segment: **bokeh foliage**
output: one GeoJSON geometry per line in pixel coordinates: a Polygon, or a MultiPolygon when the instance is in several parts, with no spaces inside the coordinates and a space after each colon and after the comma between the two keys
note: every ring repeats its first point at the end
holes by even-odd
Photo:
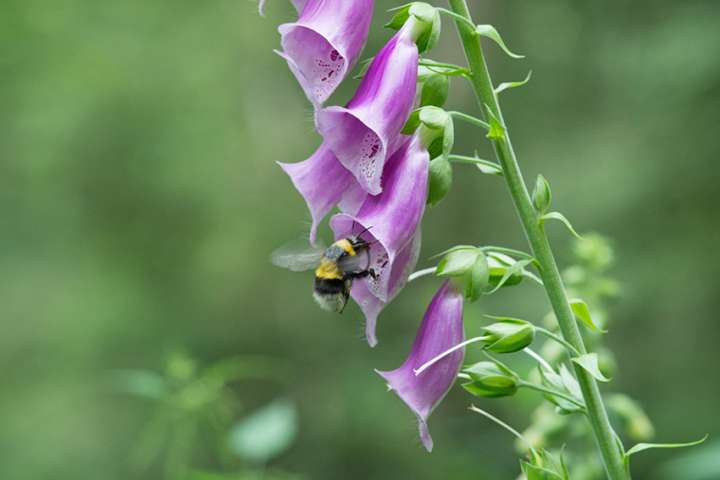
{"type": "MultiPolygon", "coordinates": [[[[518,472],[511,439],[491,424],[466,412],[468,396],[456,388],[430,420],[437,450],[427,456],[416,439],[415,420],[372,371],[396,367],[404,357],[435,284],[427,278],[408,288],[380,319],[378,348],[371,350],[363,343],[360,311],[350,307],[340,318],[320,312],[310,300],[310,278],[270,268],[268,252],[307,229],[305,206],[274,161],[304,160],[318,146],[310,108],[282,60],[271,52],[279,44],[274,25],[293,17],[285,1],[269,1],[267,20],[256,17],[254,2],[244,0],[91,2],[86,0],[4,0],[0,8],[0,303],[3,331],[0,337],[0,475],[3,479],[158,478],[161,465],[139,472],[130,461],[131,452],[154,413],[151,403],[117,392],[107,380],[119,369],[161,371],[176,352],[186,352],[201,369],[240,354],[266,355],[288,367],[282,378],[232,384],[234,421],[281,396],[297,405],[298,439],[272,466],[313,479],[459,478],[509,479],[518,472]]],[[[720,6],[714,1],[641,0],[597,2],[561,0],[534,2],[488,0],[473,3],[475,19],[496,25],[512,48],[528,58],[510,62],[490,44],[487,50],[496,82],[522,79],[530,68],[534,75],[527,87],[503,93],[504,110],[529,181],[540,171],[553,184],[554,202],[580,231],[596,230],[613,239],[616,261],[612,271],[622,290],[610,309],[615,327],[606,338],[621,365],[609,389],[631,393],[654,420],[658,440],[682,441],[706,432],[720,434],[717,327],[720,226],[717,201],[720,145],[720,6]]],[[[524,242],[502,182],[457,165],[453,192],[425,217],[423,259],[456,243],[502,244],[523,249],[524,242]]],[[[692,472],[681,464],[681,453],[652,452],[634,459],[635,478],[677,478],[677,467],[691,480],[718,478],[716,442],[693,451],[692,472]]],[[[539,320],[548,308],[541,292],[529,283],[495,296],[466,312],[468,331],[476,331],[485,312],[539,320]]],[[[187,456],[191,465],[214,472],[222,468],[211,432],[187,456]]],[[[517,404],[485,402],[482,406],[510,421],[524,422],[531,395],[520,394],[517,404]]],[[[461,62],[453,30],[448,22],[433,59],[461,62]]],[[[382,11],[396,4],[385,0],[378,3],[367,56],[387,39],[382,11]]],[[[458,125],[456,150],[469,154],[482,143],[471,127],[458,125]]],[[[457,79],[452,84],[450,108],[471,109],[471,92],[457,79]]],[[[562,262],[572,259],[569,239],[560,226],[552,234],[562,262]]],[[[349,98],[354,82],[349,82],[333,97],[338,104],[349,98]]]]}

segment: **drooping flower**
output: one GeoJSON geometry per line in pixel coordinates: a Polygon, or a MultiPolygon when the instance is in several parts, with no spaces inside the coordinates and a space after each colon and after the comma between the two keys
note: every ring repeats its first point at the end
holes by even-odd
{"type": "Polygon", "coordinates": [[[314,154],[305,161],[290,164],[278,163],[281,167],[290,177],[294,185],[303,197],[310,211],[312,219],[312,224],[310,232],[310,242],[315,244],[318,226],[327,213],[338,204],[341,209],[352,214],[356,212],[367,195],[364,190],[360,188],[352,174],[340,164],[335,156],[326,144],[322,144],[314,154]]]}
{"type": "Polygon", "coordinates": [[[459,349],[444,357],[421,373],[416,374],[415,370],[428,361],[463,341],[464,337],[463,324],[463,295],[455,289],[450,281],[446,281],[433,298],[427,310],[420,326],[408,357],[401,367],[392,371],[377,371],[387,382],[389,387],[405,402],[418,418],[420,439],[427,451],[432,451],[433,443],[427,424],[428,417],[444,397],[453,384],[461,366],[464,355],[464,349],[459,349]]]}
{"type": "Polygon", "coordinates": [[[278,29],[281,35],[282,52],[278,52],[288,63],[289,67],[298,80],[310,101],[316,106],[321,106],[334,91],[346,76],[358,58],[366,42],[371,21],[374,4],[373,0],[295,0],[294,3],[300,14],[297,22],[280,25],[278,29]]]}
{"type": "Polygon", "coordinates": [[[369,344],[373,347],[377,342],[375,332],[375,321],[378,313],[398,292],[415,266],[419,249],[418,228],[423,215],[427,196],[429,155],[422,137],[416,134],[411,137],[404,137],[400,147],[389,160],[383,175],[384,189],[381,194],[367,197],[356,214],[342,213],[331,217],[330,224],[337,239],[361,233],[371,244],[370,251],[371,263],[370,267],[376,275],[356,282],[351,293],[363,310],[367,318],[366,332],[369,344]],[[377,298],[377,303],[368,298],[367,293],[377,298]]]}
{"type": "Polygon", "coordinates": [[[352,172],[362,187],[373,196],[382,192],[381,179],[386,161],[392,154],[392,146],[408,118],[415,101],[418,66],[418,49],[415,42],[418,31],[413,21],[408,21],[394,37],[380,50],[371,63],[353,99],[344,107],[335,106],[319,110],[316,114],[316,127],[343,165],[352,172]]]}

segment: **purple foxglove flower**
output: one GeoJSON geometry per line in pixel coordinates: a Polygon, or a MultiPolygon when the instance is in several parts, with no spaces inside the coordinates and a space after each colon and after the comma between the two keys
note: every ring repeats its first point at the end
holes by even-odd
{"type": "Polygon", "coordinates": [[[374,0],[295,0],[294,3],[300,14],[297,22],[280,25],[278,29],[281,35],[282,52],[277,52],[287,60],[289,67],[298,80],[310,101],[317,106],[322,105],[346,76],[358,58],[367,38],[373,10],[374,0]]]}
{"type": "Polygon", "coordinates": [[[316,127],[343,165],[352,172],[362,187],[372,195],[377,195],[382,191],[381,178],[386,161],[392,154],[392,145],[408,118],[415,102],[418,64],[418,49],[414,41],[415,31],[409,21],[375,56],[354,97],[345,107],[329,107],[316,112],[316,127]]]}
{"type": "Polygon", "coordinates": [[[339,205],[344,211],[355,213],[367,195],[359,186],[350,172],[342,166],[329,148],[323,143],[311,157],[304,161],[290,164],[278,163],[281,167],[290,177],[294,185],[303,197],[311,213],[312,223],[310,234],[310,242],[315,244],[317,235],[317,227],[324,217],[334,206],[339,205]]]}
{"type": "Polygon", "coordinates": [[[428,176],[429,154],[419,134],[411,137],[404,137],[400,147],[389,160],[383,176],[385,187],[381,194],[367,197],[355,215],[344,213],[333,216],[329,223],[337,239],[361,233],[370,243],[370,267],[376,272],[376,278],[369,277],[355,283],[364,283],[367,291],[380,301],[372,302],[359,288],[354,288],[358,302],[366,315],[368,343],[373,347],[377,342],[375,335],[375,320],[381,308],[397,294],[415,265],[420,241],[413,242],[424,213],[428,189],[428,176]],[[408,247],[411,243],[416,247],[408,247]]]}
{"type": "Polygon", "coordinates": [[[433,442],[428,430],[427,419],[452,386],[459,371],[464,355],[464,349],[459,349],[442,358],[417,376],[415,370],[428,361],[463,341],[464,337],[463,324],[463,295],[454,289],[450,281],[446,281],[433,298],[423,319],[408,357],[401,367],[392,371],[378,371],[388,384],[418,417],[420,438],[427,451],[432,451],[433,442]]]}
{"type": "Polygon", "coordinates": [[[376,327],[378,315],[384,308],[401,290],[407,282],[408,277],[415,267],[419,256],[421,243],[421,233],[419,228],[414,237],[396,256],[389,274],[389,292],[387,301],[383,301],[373,294],[367,281],[355,280],[351,292],[351,296],[358,304],[366,318],[366,337],[369,345],[373,347],[377,345],[376,327]]]}

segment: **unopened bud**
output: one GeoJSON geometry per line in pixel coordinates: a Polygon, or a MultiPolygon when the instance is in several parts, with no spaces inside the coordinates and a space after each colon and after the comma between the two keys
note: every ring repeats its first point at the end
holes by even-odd
{"type": "Polygon", "coordinates": [[[498,353],[510,353],[519,351],[530,345],[534,341],[535,329],[533,325],[526,321],[518,319],[507,318],[485,327],[484,328],[488,338],[485,348],[490,351],[498,353]]]}
{"type": "Polygon", "coordinates": [[[463,372],[470,376],[471,381],[462,385],[467,391],[476,396],[493,398],[498,397],[511,396],[515,394],[518,388],[518,377],[511,371],[491,361],[481,361],[463,370],[463,372]]]}

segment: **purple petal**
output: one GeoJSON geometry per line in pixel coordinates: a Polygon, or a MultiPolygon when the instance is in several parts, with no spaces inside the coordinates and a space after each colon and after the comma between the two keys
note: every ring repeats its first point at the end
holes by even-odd
{"type": "Polygon", "coordinates": [[[299,19],[293,23],[284,24],[279,27],[283,52],[278,52],[286,59],[291,70],[297,78],[310,101],[317,106],[322,105],[342,81],[355,63],[366,42],[373,11],[373,0],[298,0],[293,2],[300,12],[299,19]]]}
{"type": "Polygon", "coordinates": [[[381,300],[372,293],[368,279],[355,281],[350,294],[364,313],[366,320],[366,337],[369,345],[373,347],[377,345],[376,326],[378,316],[384,308],[401,290],[407,282],[408,277],[415,267],[419,256],[421,241],[421,234],[418,230],[410,243],[398,253],[389,274],[390,278],[389,283],[390,292],[388,301],[381,300]]]}
{"type": "Polygon", "coordinates": [[[348,211],[357,212],[367,194],[358,185],[351,173],[342,166],[328,147],[323,143],[311,157],[304,161],[291,164],[279,163],[280,167],[289,175],[294,185],[303,197],[311,213],[312,223],[310,234],[310,240],[313,245],[316,241],[318,225],[324,217],[335,205],[340,204],[348,211]]]}
{"type": "Polygon", "coordinates": [[[415,101],[418,63],[418,50],[408,26],[399,31],[374,58],[355,95],[346,107],[331,107],[318,111],[316,115],[316,126],[335,153],[342,164],[354,174],[360,184],[372,195],[382,192],[381,177],[386,160],[392,153],[391,145],[407,121],[415,101]]]}
{"type": "Polygon", "coordinates": [[[371,245],[371,266],[377,274],[377,280],[367,279],[368,289],[380,300],[387,303],[394,293],[390,272],[394,271],[399,252],[410,243],[415,235],[423,215],[427,196],[429,155],[417,135],[408,139],[390,159],[384,175],[385,188],[381,194],[367,197],[356,215],[339,214],[332,217],[330,223],[336,238],[343,238],[367,230],[362,236],[378,240],[371,245]]]}
{"type": "Polygon", "coordinates": [[[452,386],[459,370],[464,356],[464,349],[456,351],[442,359],[417,376],[413,371],[428,361],[464,340],[463,323],[463,296],[452,287],[450,281],[446,281],[433,298],[423,319],[408,357],[401,367],[392,371],[378,371],[388,384],[416,415],[419,423],[419,433],[423,444],[428,451],[432,451],[433,443],[427,427],[427,419],[452,386]]]}

